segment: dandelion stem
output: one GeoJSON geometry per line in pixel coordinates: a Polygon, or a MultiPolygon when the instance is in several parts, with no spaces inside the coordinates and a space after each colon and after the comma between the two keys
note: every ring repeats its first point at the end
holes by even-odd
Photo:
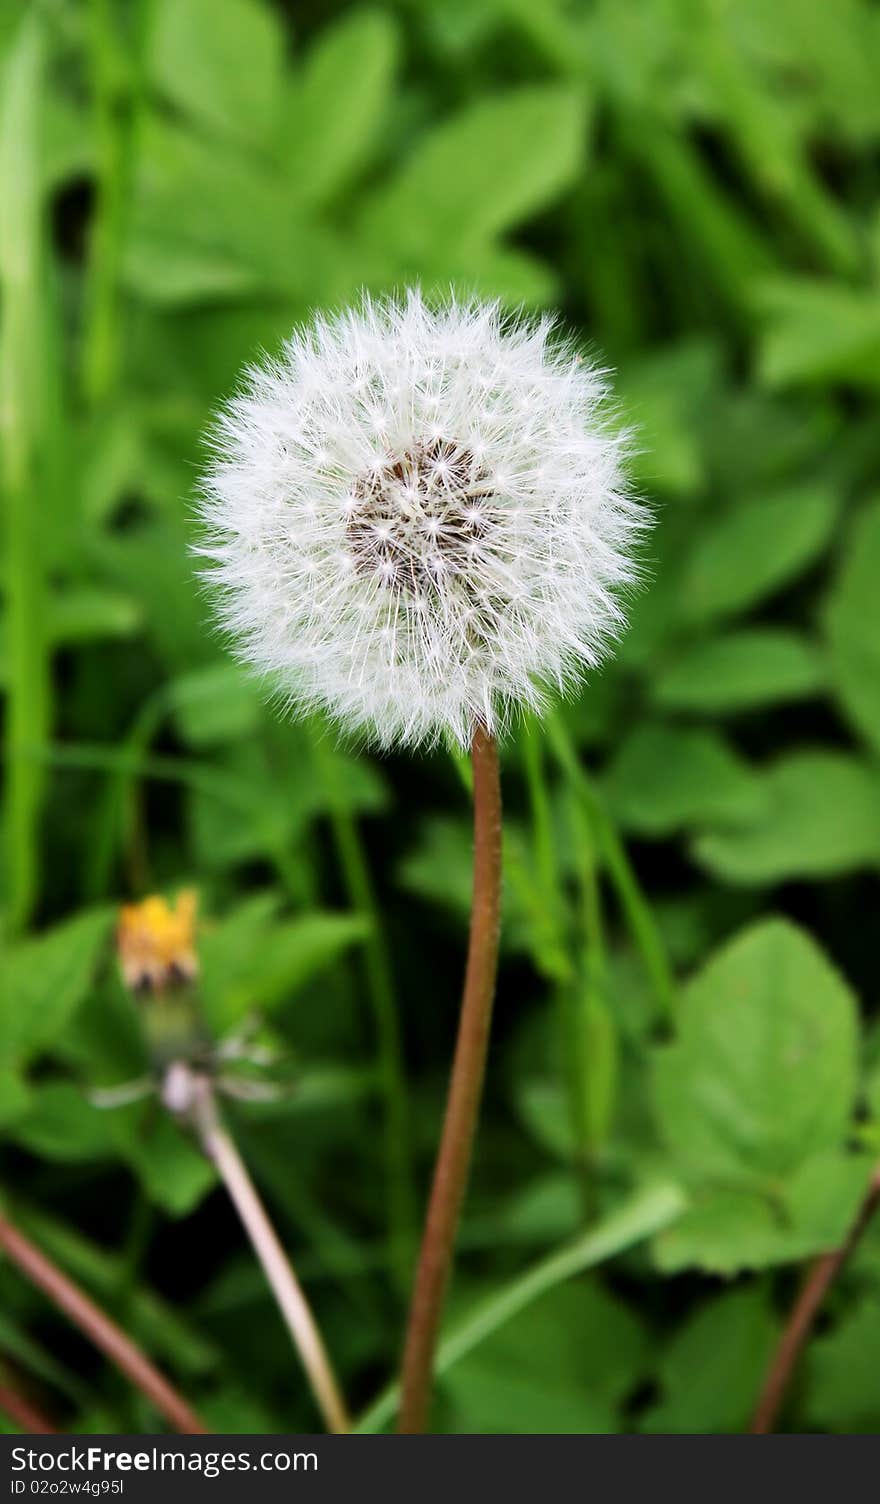
{"type": "Polygon", "coordinates": [[[411,1302],[402,1367],[402,1395],[398,1429],[401,1434],[418,1434],[425,1429],[429,1414],[435,1353],[444,1298],[452,1264],[458,1223],[467,1181],[485,1069],[496,977],[500,916],[502,828],[500,783],[496,740],[482,727],[477,726],[472,743],[474,818],[474,867],[470,936],[459,1027],[440,1148],[438,1153],[411,1302]]]}
{"type": "Polygon", "coordinates": [[[809,1338],[820,1309],[831,1287],[861,1239],[880,1204],[880,1166],[873,1175],[866,1197],[844,1243],[837,1249],[819,1256],[810,1265],[771,1362],[750,1428],[751,1434],[768,1434],[773,1432],[796,1366],[809,1338]]]}
{"type": "Polygon", "coordinates": [[[219,1115],[210,1083],[202,1077],[193,1108],[193,1120],[205,1153],[216,1166],[269,1283],[304,1367],[315,1399],[329,1431],[336,1434],[350,1431],[350,1421],[344,1400],[310,1307],[234,1142],[219,1115]]]}
{"type": "Polygon", "coordinates": [[[25,1276],[47,1296],[121,1370],[178,1432],[185,1434],[206,1434],[207,1428],[187,1403],[131,1339],[18,1228],[4,1215],[0,1214],[0,1247],[25,1276]]]}

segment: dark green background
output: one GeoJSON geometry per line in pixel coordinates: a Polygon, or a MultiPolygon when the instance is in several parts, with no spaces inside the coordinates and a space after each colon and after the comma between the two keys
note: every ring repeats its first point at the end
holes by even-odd
{"type": "MultiPolygon", "coordinates": [[[[218,1035],[258,1007],[289,1093],[229,1114],[317,1309],[355,1407],[366,1406],[394,1371],[413,1218],[425,1193],[452,1039],[469,891],[469,801],[448,755],[372,759],[313,726],[282,724],[211,636],[188,550],[201,431],[241,367],[313,309],[416,280],[559,310],[584,347],[615,368],[621,414],[638,431],[637,482],[658,515],[628,633],[615,660],[565,711],[550,740],[518,727],[504,748],[508,854],[504,950],[486,1108],[449,1317],[452,1326],[562,1243],[637,1203],[630,1247],[595,1271],[561,1282],[484,1337],[441,1381],[435,1426],[455,1431],[723,1431],[743,1428],[802,1259],[843,1236],[880,1145],[876,943],[880,854],[880,212],[880,10],[868,0],[432,0],[375,7],[238,0],[114,0],[4,5],[0,11],[0,396],[4,508],[0,682],[5,697],[4,966],[0,1027],[1,1193],[17,1217],[141,1339],[219,1430],[305,1430],[317,1424],[285,1335],[212,1173],[154,1104],[98,1113],[83,1089],[135,1077],[145,1064],[136,1011],[115,976],[110,943],[114,904],[152,890],[200,889],[205,1014],[218,1035]],[[686,1213],[653,1239],[639,1234],[639,1206],[670,1182],[689,1197],[686,1213]],[[626,888],[614,831],[624,838],[646,902],[626,888]],[[394,1028],[402,1032],[405,1070],[394,1079],[394,1028]]],[[[155,1421],[13,1271],[0,1267],[0,1358],[7,1373],[70,1429],[127,1430],[155,1421]]],[[[880,1235],[873,1236],[840,1283],[791,1397],[788,1427],[851,1432],[880,1426],[880,1235]]]]}

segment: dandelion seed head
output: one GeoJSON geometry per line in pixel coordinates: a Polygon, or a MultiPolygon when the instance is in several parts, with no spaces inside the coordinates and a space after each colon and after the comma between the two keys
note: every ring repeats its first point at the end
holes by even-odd
{"type": "Polygon", "coordinates": [[[649,515],[628,493],[621,468],[624,439],[608,425],[604,377],[558,338],[549,319],[506,318],[497,305],[451,299],[434,308],[412,291],[403,298],[363,302],[295,332],[276,361],[249,370],[243,389],[219,415],[199,506],[205,533],[200,548],[221,621],[241,659],[269,677],[293,706],[324,707],[345,726],[383,744],[431,741],[446,733],[466,746],[478,721],[497,733],[513,707],[543,708],[546,686],[566,686],[599,662],[621,628],[620,590],[635,579],[634,545],[649,515]]]}

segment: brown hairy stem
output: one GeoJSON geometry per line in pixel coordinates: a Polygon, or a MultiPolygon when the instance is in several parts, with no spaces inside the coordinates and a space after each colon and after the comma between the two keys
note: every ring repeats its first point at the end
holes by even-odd
{"type": "Polygon", "coordinates": [[[845,1242],[838,1249],[819,1256],[809,1267],[771,1362],[750,1428],[751,1434],[769,1434],[773,1431],[796,1366],[811,1333],[820,1309],[830,1288],[860,1241],[880,1203],[880,1167],[873,1175],[867,1194],[845,1242]]]}
{"type": "Polygon", "coordinates": [[[189,1405],[122,1329],[52,1262],[7,1216],[0,1214],[0,1247],[25,1276],[47,1296],[134,1384],[176,1431],[185,1434],[207,1434],[208,1429],[189,1405]]]}
{"type": "Polygon", "coordinates": [[[431,1397],[434,1356],[445,1294],[452,1264],[458,1223],[466,1187],[484,1077],[496,976],[500,918],[501,857],[502,838],[500,785],[497,746],[493,737],[478,725],[472,743],[474,818],[474,866],[470,936],[459,1026],[440,1147],[438,1153],[411,1302],[402,1366],[400,1412],[397,1430],[402,1434],[418,1434],[426,1429],[431,1397]]]}

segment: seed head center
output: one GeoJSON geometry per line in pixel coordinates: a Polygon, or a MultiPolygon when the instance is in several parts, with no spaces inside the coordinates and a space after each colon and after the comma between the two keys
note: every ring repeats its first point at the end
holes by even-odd
{"type": "Polygon", "coordinates": [[[417,443],[356,483],[346,508],[346,538],[356,571],[394,592],[421,599],[439,592],[473,566],[474,555],[492,525],[492,496],[486,472],[469,448],[441,438],[417,443]]]}

